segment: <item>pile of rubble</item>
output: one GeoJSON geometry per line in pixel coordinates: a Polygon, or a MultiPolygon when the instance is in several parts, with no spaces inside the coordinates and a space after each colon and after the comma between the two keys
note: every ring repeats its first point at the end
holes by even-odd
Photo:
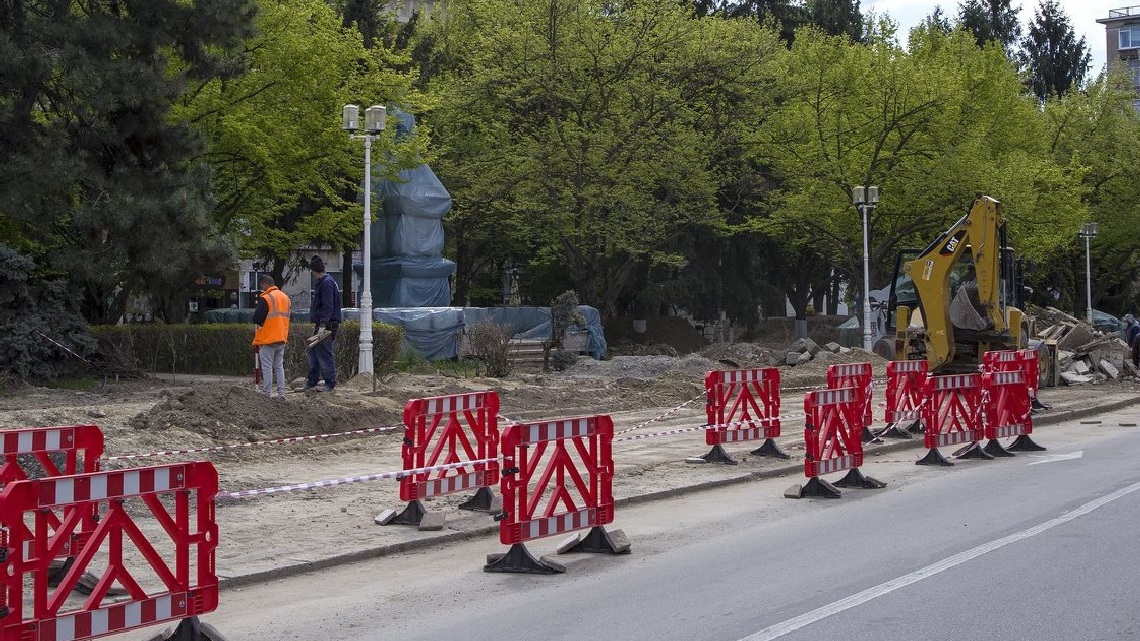
{"type": "Polygon", "coordinates": [[[809,338],[800,338],[787,347],[783,358],[779,364],[794,366],[814,362],[830,363],[837,362],[847,362],[851,360],[850,356],[857,353],[861,355],[872,356],[867,351],[860,348],[852,348],[844,347],[834,342],[830,342],[821,347],[809,338]]]}
{"type": "Polygon", "coordinates": [[[1053,307],[1048,307],[1037,312],[1038,337],[1048,344],[1055,342],[1057,350],[1056,368],[1061,384],[1072,385],[1093,384],[1111,380],[1118,380],[1125,376],[1136,377],[1140,376],[1129,357],[1130,350],[1126,342],[1119,332],[1101,332],[1081,320],[1053,307]]]}

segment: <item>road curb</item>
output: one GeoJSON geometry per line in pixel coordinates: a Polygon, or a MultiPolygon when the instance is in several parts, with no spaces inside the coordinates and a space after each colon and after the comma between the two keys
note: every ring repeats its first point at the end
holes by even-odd
{"type": "MultiPolygon", "coordinates": [[[[500,529],[496,523],[452,532],[340,554],[325,558],[279,566],[272,569],[219,578],[219,587],[223,589],[238,588],[330,568],[335,566],[419,550],[439,545],[490,536],[500,529]]],[[[803,472],[803,461],[775,468],[753,471],[729,478],[706,481],[669,489],[615,499],[615,507],[635,505],[763,479],[775,478],[803,472]]],[[[1055,424],[1123,409],[1140,404],[1140,395],[1136,398],[1055,413],[1047,413],[1034,418],[1035,426],[1055,424]]],[[[921,448],[923,441],[919,435],[912,439],[886,443],[865,451],[868,456],[921,448]]]]}

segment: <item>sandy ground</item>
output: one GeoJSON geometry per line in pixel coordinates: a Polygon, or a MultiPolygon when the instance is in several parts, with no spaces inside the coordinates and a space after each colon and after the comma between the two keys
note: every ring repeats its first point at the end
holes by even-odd
{"type": "MultiPolygon", "coordinates": [[[[724,358],[741,367],[763,364],[771,357],[760,349],[728,354],[620,357],[605,361],[584,360],[564,373],[521,371],[504,380],[443,375],[389,375],[378,380],[358,379],[342,384],[335,394],[290,394],[284,402],[266,399],[254,391],[252,381],[206,377],[169,382],[153,380],[112,384],[105,394],[31,388],[0,396],[0,428],[96,423],[105,432],[108,469],[187,460],[209,460],[217,467],[222,491],[258,489],[401,470],[401,411],[407,399],[491,389],[501,395],[501,423],[597,413],[611,414],[618,436],[614,443],[614,496],[621,500],[803,464],[803,391],[822,385],[826,361],[781,370],[784,425],[780,445],[793,456],[790,462],[748,455],[758,442],[728,448],[740,465],[686,463],[684,459],[705,454],[703,377],[709,369],[725,369],[724,358]],[[392,427],[391,432],[330,438],[285,445],[263,445],[129,460],[119,456],[232,445],[251,441],[343,432],[371,427],[392,427]],[[632,438],[679,430],[677,434],[632,438]]],[[[402,509],[396,480],[388,480],[219,500],[216,517],[221,531],[216,570],[223,579],[235,584],[306,566],[321,566],[333,559],[359,558],[430,539],[486,533],[495,524],[487,513],[460,511],[456,506],[469,495],[453,495],[426,501],[427,509],[444,513],[446,525],[442,532],[422,532],[411,526],[377,526],[372,519],[384,509],[402,509]]],[[[1055,412],[1130,401],[1140,390],[1135,381],[1042,391],[1055,412]]],[[[881,427],[881,387],[876,389],[876,416],[881,427]]],[[[913,448],[900,455],[916,460],[925,450],[913,448]]],[[[883,361],[873,360],[879,382],[885,374],[883,361]]],[[[874,476],[873,462],[863,468],[874,476]]]]}

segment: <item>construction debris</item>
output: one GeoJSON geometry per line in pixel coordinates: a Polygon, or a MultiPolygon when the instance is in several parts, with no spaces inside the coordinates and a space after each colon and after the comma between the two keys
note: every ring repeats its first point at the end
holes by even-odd
{"type": "Polygon", "coordinates": [[[1109,380],[1118,380],[1125,376],[1138,377],[1137,369],[1132,365],[1129,355],[1130,351],[1120,332],[1102,332],[1086,322],[1053,307],[1033,310],[1037,320],[1037,337],[1049,343],[1056,343],[1057,365],[1061,381],[1067,385],[1097,384],[1109,380]]]}

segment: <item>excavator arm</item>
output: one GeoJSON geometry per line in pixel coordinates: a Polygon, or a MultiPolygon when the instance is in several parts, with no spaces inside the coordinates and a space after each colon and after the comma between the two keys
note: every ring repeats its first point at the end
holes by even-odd
{"type": "Polygon", "coordinates": [[[911,329],[918,324],[922,330],[907,340],[922,340],[924,349],[905,351],[924,353],[932,372],[953,364],[969,366],[980,362],[980,354],[989,349],[1013,347],[1024,341],[1021,311],[1003,304],[1002,293],[1001,263],[1005,221],[1001,214],[1001,204],[993,198],[981,195],[973,203],[969,212],[943,233],[913,259],[901,264],[902,271],[913,283],[921,315],[916,318],[909,317],[910,309],[900,306],[896,311],[898,327],[911,329]],[[970,354],[959,353],[960,345],[970,345],[970,354]]]}

